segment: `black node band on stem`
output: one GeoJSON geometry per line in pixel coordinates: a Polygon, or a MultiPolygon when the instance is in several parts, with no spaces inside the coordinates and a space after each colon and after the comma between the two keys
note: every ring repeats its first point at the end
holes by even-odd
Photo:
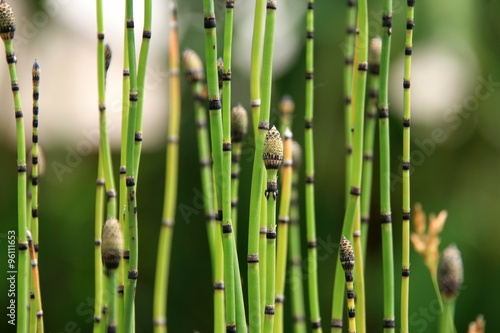
{"type": "Polygon", "coordinates": [[[234,324],[228,324],[226,327],[226,333],[235,333],[237,332],[236,325],[234,324]]]}
{"type": "Polygon", "coordinates": [[[234,208],[238,207],[238,201],[231,201],[231,207],[234,208]]]}
{"type": "Polygon", "coordinates": [[[211,99],[213,100],[209,100],[209,110],[220,110],[221,108],[221,103],[220,99],[211,99]]]}
{"type": "Polygon", "coordinates": [[[138,271],[136,270],[129,270],[128,275],[128,279],[135,280],[137,280],[138,276],[138,271]]]}
{"type": "Polygon", "coordinates": [[[313,39],[314,37],[314,32],[312,31],[307,31],[306,34],[306,38],[309,39],[313,39]]]}
{"type": "MultiPolygon", "coordinates": [[[[353,63],[353,58],[351,57],[346,57],[345,60],[345,64],[348,65],[352,65],[353,63]]],[[[346,100],[346,104],[350,104],[351,103],[351,99],[349,98],[347,99],[346,100]]]]}
{"type": "Polygon", "coordinates": [[[363,154],[363,158],[365,161],[369,161],[373,160],[373,154],[369,152],[367,152],[363,154]]]}
{"type": "Polygon", "coordinates": [[[268,131],[269,129],[269,122],[265,121],[261,122],[259,122],[258,127],[259,130],[264,130],[268,131]]]}
{"type": "Polygon", "coordinates": [[[347,6],[349,7],[353,7],[357,5],[357,1],[355,0],[348,0],[347,2],[347,6]]]}
{"type": "Polygon", "coordinates": [[[230,9],[234,8],[234,0],[230,0],[226,1],[226,9],[230,9]]]}
{"type": "Polygon", "coordinates": [[[278,220],[279,223],[289,223],[290,221],[289,217],[279,217],[278,220]]]}
{"type": "Polygon", "coordinates": [[[19,89],[19,84],[17,82],[13,82],[15,83],[12,83],[11,88],[13,92],[18,92],[20,88],[19,89]]]}
{"type": "Polygon", "coordinates": [[[340,328],[340,330],[343,326],[343,322],[342,319],[332,319],[331,323],[331,327],[334,328],[340,328]]]}
{"type": "Polygon", "coordinates": [[[115,324],[108,324],[107,327],[107,333],[115,333],[117,332],[117,328],[115,324]]]}
{"type": "Polygon", "coordinates": [[[214,290],[224,290],[225,288],[224,282],[214,282],[213,286],[214,288],[214,290]]]}
{"type": "Polygon", "coordinates": [[[137,91],[134,91],[130,92],[129,100],[132,102],[137,102],[138,100],[138,93],[137,91]]]}
{"type": "Polygon", "coordinates": [[[312,2],[308,2],[307,9],[309,10],[313,10],[314,8],[314,3],[312,2]]]}
{"type": "Polygon", "coordinates": [[[379,118],[388,118],[389,116],[389,111],[387,107],[382,107],[380,108],[379,109],[379,118]]]}
{"type": "Polygon", "coordinates": [[[130,72],[129,69],[124,69],[123,72],[123,76],[128,77],[130,76],[130,72]]]}
{"type": "Polygon", "coordinates": [[[408,0],[407,2],[407,6],[409,7],[413,7],[415,6],[415,2],[417,1],[414,0],[408,0]]]}
{"type": "Polygon", "coordinates": [[[347,298],[349,299],[353,299],[355,298],[355,294],[353,289],[348,289],[347,292],[347,298]]]}
{"type": "Polygon", "coordinates": [[[411,56],[412,54],[412,47],[408,46],[406,47],[405,48],[405,56],[411,56]]]}
{"type": "MultiPolygon", "coordinates": [[[[348,97],[345,97],[344,102],[347,106],[348,105],[352,103],[352,98],[350,96],[346,96],[348,97]]],[[[351,62],[352,64],[352,60],[351,58],[351,62]]]]}
{"type": "Polygon", "coordinates": [[[215,17],[204,17],[204,27],[205,29],[209,29],[216,28],[216,21],[215,17]]]}
{"type": "Polygon", "coordinates": [[[382,18],[382,27],[391,28],[392,28],[392,15],[390,14],[386,15],[383,15],[382,18]]]}
{"type": "Polygon", "coordinates": [[[38,177],[33,177],[32,180],[32,184],[33,186],[37,186],[38,184],[38,177]]]}
{"type": "Polygon", "coordinates": [[[306,120],[305,123],[305,129],[312,129],[313,127],[313,121],[311,120],[306,120]]]}
{"type": "Polygon", "coordinates": [[[223,219],[223,213],[222,209],[219,209],[216,215],[216,220],[218,221],[222,221],[223,219]]]}
{"type": "Polygon", "coordinates": [[[403,268],[402,271],[402,277],[409,277],[410,275],[410,269],[408,268],[403,268]]]}
{"type": "Polygon", "coordinates": [[[273,305],[265,305],[265,309],[264,313],[267,315],[274,315],[275,313],[275,306],[273,305]]]}
{"type": "Polygon", "coordinates": [[[260,227],[259,233],[263,235],[265,235],[267,233],[267,229],[264,225],[263,227],[260,227]]]}
{"type": "Polygon", "coordinates": [[[409,119],[403,119],[403,127],[408,128],[409,128],[411,124],[411,120],[409,119]]]}
{"type": "Polygon", "coordinates": [[[117,288],[117,293],[120,294],[124,294],[124,285],[119,285],[117,288]]]}
{"type": "Polygon", "coordinates": [[[361,188],[353,186],[352,186],[350,190],[350,194],[356,196],[360,196],[361,194],[361,188]]]}
{"type": "Polygon", "coordinates": [[[348,309],[348,317],[351,318],[355,318],[355,309],[348,309]]]}
{"type": "Polygon", "coordinates": [[[136,132],[135,135],[134,139],[136,143],[137,142],[142,142],[143,140],[143,138],[142,133],[138,132],[136,132]]]}
{"type": "Polygon", "coordinates": [[[143,35],[141,36],[145,39],[151,39],[152,35],[152,31],[150,30],[143,30],[143,35]]]}
{"type": "Polygon", "coordinates": [[[306,184],[314,184],[314,180],[315,181],[313,176],[307,176],[305,180],[306,184]]]}
{"type": "Polygon", "coordinates": [[[228,152],[232,151],[232,146],[231,142],[224,142],[223,145],[223,150],[224,152],[228,152]]]}
{"type": "Polygon", "coordinates": [[[102,242],[101,241],[100,239],[95,239],[94,241],[94,245],[99,246],[100,246],[102,242]]]}
{"type": "Polygon", "coordinates": [[[402,217],[403,220],[405,221],[409,221],[411,216],[410,212],[403,212],[402,217]]]}
{"type": "Polygon", "coordinates": [[[23,112],[21,111],[16,111],[15,113],[15,117],[16,119],[19,118],[23,118],[23,112]]]}
{"type": "Polygon", "coordinates": [[[275,298],[275,303],[284,303],[284,296],[280,295],[276,295],[275,298]]]}
{"type": "Polygon", "coordinates": [[[226,224],[222,226],[222,230],[223,234],[227,234],[232,233],[232,225],[230,224],[226,224]]]}
{"type": "Polygon", "coordinates": [[[94,316],[94,323],[100,323],[101,322],[101,318],[98,316],[94,316]]]}
{"type": "Polygon", "coordinates": [[[126,185],[127,187],[131,187],[135,186],[135,182],[134,177],[127,177],[126,180],[126,185]]]}
{"type": "Polygon", "coordinates": [[[123,259],[128,260],[129,260],[129,254],[130,254],[129,250],[125,250],[123,253],[123,259]]]}
{"type": "Polygon", "coordinates": [[[97,35],[98,40],[104,40],[105,38],[105,34],[101,32],[100,31],[97,35]]]}
{"type": "Polygon", "coordinates": [[[414,21],[412,20],[408,20],[406,24],[406,29],[408,30],[412,30],[414,27],[414,21]]]}
{"type": "Polygon", "coordinates": [[[20,242],[18,245],[18,249],[21,251],[23,251],[27,249],[28,249],[28,243],[26,242],[20,242]]]}
{"type": "Polygon", "coordinates": [[[403,80],[403,88],[406,89],[410,89],[410,81],[408,80],[403,80]]]}
{"type": "Polygon", "coordinates": [[[124,166],[120,166],[119,171],[120,174],[126,174],[126,167],[124,166]]]}
{"type": "Polygon", "coordinates": [[[395,320],[393,319],[384,319],[383,322],[383,328],[395,328],[395,320]]]}
{"type": "Polygon", "coordinates": [[[410,162],[404,162],[403,161],[402,166],[403,171],[409,171],[410,169],[410,162]]]}
{"type": "Polygon", "coordinates": [[[251,254],[247,255],[247,263],[258,263],[259,261],[259,254],[251,254]]]}
{"type": "Polygon", "coordinates": [[[10,53],[6,55],[7,59],[7,63],[10,64],[15,64],[17,62],[17,58],[15,54],[14,53],[10,53]]]}
{"type": "Polygon", "coordinates": [[[229,72],[222,73],[222,80],[225,81],[231,81],[232,76],[231,71],[227,71],[229,72]]]}
{"type": "Polygon", "coordinates": [[[34,143],[38,143],[38,139],[39,141],[38,136],[38,135],[33,134],[32,137],[32,142],[34,143]]]}
{"type": "Polygon", "coordinates": [[[308,249],[313,249],[317,247],[317,244],[315,240],[311,241],[308,241],[307,244],[308,249]]]}
{"type": "Polygon", "coordinates": [[[275,230],[268,230],[266,233],[266,239],[276,239],[276,235],[277,235],[275,230]]]}
{"type": "Polygon", "coordinates": [[[18,166],[17,169],[18,173],[23,173],[27,171],[27,169],[26,164],[22,164],[18,166]]]}
{"type": "Polygon", "coordinates": [[[321,322],[319,321],[313,321],[312,323],[311,321],[311,326],[313,330],[316,329],[322,328],[321,327],[321,322]]]}
{"type": "Polygon", "coordinates": [[[361,223],[369,223],[370,219],[370,217],[365,215],[362,215],[360,219],[361,223]]]}
{"type": "Polygon", "coordinates": [[[134,20],[132,19],[127,19],[126,22],[126,27],[129,29],[134,29],[135,23],[134,25],[134,20]]]}
{"type": "Polygon", "coordinates": [[[391,223],[392,221],[392,217],[390,213],[386,214],[381,214],[381,223],[391,223]]]}
{"type": "Polygon", "coordinates": [[[314,73],[312,72],[306,72],[306,77],[305,75],[306,80],[312,80],[314,77],[314,73]]]}
{"type": "Polygon", "coordinates": [[[239,177],[239,172],[235,171],[236,172],[231,172],[231,178],[234,179],[238,179],[239,177]]]}
{"type": "Polygon", "coordinates": [[[277,6],[276,1],[267,1],[267,3],[266,8],[272,10],[276,10],[277,8],[277,6]]]}
{"type": "Polygon", "coordinates": [[[366,62],[360,62],[358,65],[358,70],[361,71],[367,71],[368,67],[368,63],[366,62]]]}
{"type": "Polygon", "coordinates": [[[356,27],[354,26],[348,26],[346,29],[346,33],[350,35],[351,34],[355,34],[356,32],[356,27]]]}

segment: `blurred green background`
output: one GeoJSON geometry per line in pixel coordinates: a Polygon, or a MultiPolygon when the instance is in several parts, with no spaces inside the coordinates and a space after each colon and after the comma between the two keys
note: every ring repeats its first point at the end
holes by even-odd
{"type": "MultiPolygon", "coordinates": [[[[466,332],[467,325],[479,314],[485,314],[488,333],[500,328],[498,309],[500,261],[498,238],[500,234],[499,212],[500,192],[500,112],[500,65],[500,22],[495,18],[500,9],[499,1],[446,0],[437,2],[417,2],[415,10],[412,129],[412,204],[420,201],[427,213],[448,210],[448,221],[442,234],[441,249],[454,242],[462,252],[465,269],[465,281],[456,307],[456,324],[458,332],[466,332]],[[436,130],[446,134],[442,140],[432,139],[436,130]]],[[[38,57],[42,67],[40,138],[46,157],[46,173],[40,181],[40,269],[46,333],[90,332],[93,319],[93,251],[95,182],[97,170],[96,140],[92,135],[97,127],[97,116],[94,6],[83,1],[39,0],[13,3],[18,23],[17,50],[24,101],[27,128],[30,124],[30,75],[31,57],[38,57]]],[[[328,330],[337,246],[344,212],[344,146],[342,78],[346,4],[342,1],[316,1],[315,42],[315,116],[316,198],[320,301],[323,327],[328,330]]],[[[200,185],[191,94],[183,79],[178,210],[173,243],[168,313],[170,332],[212,332],[212,285],[205,223],[200,201],[200,185]]],[[[157,242],[162,208],[168,102],[166,81],[168,13],[166,3],[154,0],[156,25],[153,31],[150,85],[146,98],[156,102],[146,106],[145,116],[153,126],[145,129],[145,145],[138,188],[140,262],[137,292],[137,332],[152,332],[152,302],[157,242]]],[[[295,140],[303,141],[305,1],[291,0],[278,3],[278,30],[276,34],[276,70],[272,98],[272,124],[278,121],[277,103],[283,94],[290,94],[295,99],[297,110],[293,129],[295,140]]],[[[403,0],[394,0],[390,110],[393,185],[392,203],[394,225],[397,326],[399,311],[401,244],[401,147],[402,66],[406,4],[403,0]]],[[[1,66],[0,195],[0,280],[6,281],[7,230],[16,230],[16,165],[14,123],[6,63],[1,66]]],[[[366,272],[369,331],[381,330],[382,322],[382,283],[378,183],[375,177],[366,272]]],[[[414,332],[434,332],[437,326],[438,308],[428,271],[419,255],[411,251],[410,330],[414,332]]],[[[249,109],[248,56],[254,2],[236,0],[235,55],[233,74],[233,99],[249,109]]],[[[116,95],[108,96],[108,108],[119,116],[120,57],[123,4],[112,1],[107,3],[106,20],[112,46],[117,52],[110,70],[116,95]]],[[[183,1],[179,3],[181,48],[192,48],[203,56],[202,1],[183,1]]],[[[246,281],[246,235],[253,149],[250,135],[245,142],[243,157],[238,246],[244,285],[246,281]]],[[[371,38],[380,33],[381,1],[369,1],[371,38]]],[[[218,26],[222,28],[224,1],[216,0],[218,26]]],[[[7,304],[7,283],[1,282],[0,289],[3,310],[7,304]]],[[[0,322],[0,332],[12,332],[4,313],[0,322]]],[[[114,162],[117,171],[119,158],[115,149],[114,162]]],[[[135,27],[142,27],[140,14],[135,27]]]]}

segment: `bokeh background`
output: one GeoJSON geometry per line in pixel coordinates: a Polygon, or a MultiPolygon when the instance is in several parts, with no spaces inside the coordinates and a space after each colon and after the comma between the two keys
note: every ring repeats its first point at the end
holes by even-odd
{"type": "MultiPolygon", "coordinates": [[[[412,82],[412,204],[420,201],[427,212],[448,211],[448,221],[442,234],[441,249],[454,242],[462,252],[465,269],[465,281],[456,307],[456,325],[459,332],[465,332],[468,324],[479,314],[485,314],[488,333],[500,329],[498,310],[500,262],[499,236],[500,168],[500,65],[500,24],[496,16],[500,9],[499,1],[444,0],[416,3],[412,82]]],[[[31,63],[37,57],[42,67],[40,137],[46,158],[46,171],[40,182],[40,268],[46,333],[88,332],[92,329],[93,306],[93,250],[95,182],[97,170],[98,119],[96,73],[96,28],[94,3],[80,0],[33,0],[12,2],[18,24],[15,42],[29,140],[30,136],[31,63]]],[[[320,300],[324,329],[329,327],[333,279],[337,247],[344,211],[344,146],[342,78],[346,4],[342,1],[316,1],[315,42],[315,112],[316,197],[320,300]]],[[[199,200],[200,187],[192,103],[188,85],[183,81],[178,210],[173,245],[168,312],[170,332],[210,332],[212,328],[212,287],[205,223],[199,200]]],[[[154,4],[154,25],[146,87],[144,146],[138,190],[139,214],[140,272],[137,290],[137,332],[152,332],[152,303],[156,252],[162,207],[168,103],[167,88],[168,2],[157,0],[154,4]]],[[[303,141],[305,1],[291,0],[279,2],[272,101],[272,124],[278,119],[277,103],[283,94],[290,94],[295,99],[297,110],[293,128],[296,141],[303,141]]],[[[1,332],[12,332],[4,313],[7,305],[6,272],[7,230],[16,230],[16,175],[15,130],[6,62],[0,68],[0,270],[1,332]]],[[[394,0],[394,22],[391,63],[390,118],[393,185],[392,192],[395,250],[397,301],[400,293],[401,232],[400,223],[401,209],[402,75],[406,6],[404,0],[394,0]]],[[[117,172],[121,95],[121,81],[124,1],[105,1],[106,38],[115,52],[108,79],[107,101],[111,136],[115,149],[113,156],[117,172]]],[[[236,0],[236,16],[233,75],[233,100],[249,109],[249,51],[255,1],[236,0]]],[[[366,273],[369,331],[382,328],[382,281],[378,184],[375,179],[366,273]]],[[[412,251],[410,325],[411,332],[434,332],[437,326],[438,308],[428,271],[417,253],[412,251]]],[[[192,48],[203,56],[202,1],[179,1],[181,49],[192,48]]],[[[238,247],[244,284],[246,280],[246,235],[253,149],[249,135],[244,149],[240,207],[238,247]]],[[[370,37],[380,34],[381,1],[369,1],[370,37]]],[[[137,1],[135,14],[138,39],[142,25],[142,4],[137,1]]],[[[219,27],[223,26],[224,0],[215,0],[219,27]]]]}

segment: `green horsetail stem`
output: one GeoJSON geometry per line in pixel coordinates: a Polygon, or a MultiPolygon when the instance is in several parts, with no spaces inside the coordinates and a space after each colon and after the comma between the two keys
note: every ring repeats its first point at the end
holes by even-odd
{"type": "Polygon", "coordinates": [[[139,57],[137,77],[138,94],[137,111],[134,141],[135,139],[134,156],[135,158],[134,165],[136,176],[136,182],[139,174],[140,155],[141,156],[143,136],[143,113],[145,89],[146,73],[150,44],[152,33],[152,0],[144,0],[144,22],[141,47],[139,57]]]}
{"type": "Polygon", "coordinates": [[[44,333],[44,325],[42,304],[41,297],[41,291],[39,277],[38,261],[37,256],[36,250],[33,242],[31,232],[28,230],[26,230],[27,239],[28,239],[29,248],[31,263],[31,274],[34,293],[35,305],[33,309],[35,314],[36,319],[34,329],[30,325],[30,329],[38,333],[44,333]]]}
{"type": "Polygon", "coordinates": [[[319,304],[317,257],[316,240],[316,224],[314,182],[315,171],[314,166],[314,150],[313,127],[314,99],[314,0],[308,0],[306,24],[306,69],[305,77],[306,79],[305,90],[305,171],[306,183],[305,188],[307,237],[308,251],[308,276],[309,304],[311,323],[313,332],[322,332],[319,304]]]}
{"type": "Polygon", "coordinates": [[[134,145],[136,116],[138,97],[137,73],[135,45],[133,5],[134,0],[126,0],[126,29],[128,60],[130,77],[129,104],[126,139],[127,143],[126,152],[126,164],[125,168],[126,176],[127,197],[126,218],[125,229],[127,229],[129,249],[126,249],[129,260],[127,277],[127,281],[124,292],[124,333],[131,333],[135,331],[135,297],[138,274],[138,239],[137,208],[135,172],[134,145]]]}
{"type": "MultiPolygon", "coordinates": [[[[367,77],[368,39],[368,25],[367,4],[367,0],[360,0],[358,3],[358,27],[359,33],[356,38],[353,79],[353,97],[352,102],[354,122],[353,149],[353,153],[352,172],[350,182],[351,185],[349,198],[346,211],[344,218],[342,234],[352,235],[355,220],[360,218],[360,203],[363,149],[364,114],[366,81],[367,77]]],[[[341,267],[339,262],[336,268],[333,293],[332,319],[331,324],[332,332],[340,332],[342,328],[342,318],[344,297],[343,296],[345,286],[343,282],[341,267]]]]}
{"type": "Polygon", "coordinates": [[[352,274],[355,264],[355,254],[352,246],[348,239],[343,235],[340,244],[340,263],[344,272],[346,284],[347,294],[347,304],[348,310],[349,326],[348,331],[351,333],[356,333],[356,319],[355,296],[353,282],[353,274],[352,274]]]}
{"type": "Polygon", "coordinates": [[[103,266],[101,250],[102,240],[102,231],[104,219],[105,186],[104,173],[102,163],[102,159],[99,155],[98,164],[98,172],[96,186],[95,216],[94,247],[94,274],[95,286],[94,319],[93,333],[100,333],[103,331],[104,323],[101,313],[103,309],[103,296],[104,292],[103,288],[103,266]]]}
{"type": "Polygon", "coordinates": [[[172,3],[171,10],[171,23],[169,41],[169,117],[167,135],[166,172],[165,181],[165,194],[164,198],[162,220],[159,239],[156,268],[153,318],[154,332],[167,332],[167,304],[169,273],[171,257],[172,239],[177,203],[178,179],[180,113],[181,109],[180,82],[179,72],[180,62],[179,45],[177,24],[176,9],[174,3],[172,3]]]}
{"type": "Polygon", "coordinates": [[[197,130],[197,136],[200,166],[202,189],[204,196],[204,208],[207,221],[207,231],[210,250],[212,261],[212,271],[214,291],[214,332],[221,332],[225,329],[224,306],[224,279],[223,254],[221,238],[221,234],[218,230],[215,219],[212,171],[212,165],[210,155],[210,141],[207,126],[207,122],[206,111],[204,103],[206,99],[204,95],[204,83],[205,77],[203,65],[199,56],[193,50],[185,50],[182,55],[182,59],[187,79],[191,83],[195,109],[195,118],[197,130]]]}
{"type": "Polygon", "coordinates": [[[304,292],[303,281],[304,279],[302,267],[301,244],[299,218],[300,218],[298,200],[299,189],[298,191],[299,172],[302,156],[301,148],[298,142],[293,141],[292,154],[293,165],[292,186],[292,190],[290,204],[290,239],[289,254],[290,266],[289,275],[292,313],[293,325],[293,333],[306,333],[304,292]]]}
{"type": "MultiPolygon", "coordinates": [[[[32,238],[32,242],[35,254],[35,258],[38,258],[39,240],[38,196],[38,189],[39,177],[43,171],[39,168],[41,156],[41,151],[38,144],[39,140],[38,130],[39,122],[39,95],[40,73],[40,67],[38,61],[35,59],[32,70],[33,98],[33,110],[32,133],[31,167],[30,183],[28,185],[31,198],[28,208],[31,214],[31,221],[28,228],[31,232],[32,238]]],[[[37,299],[35,289],[36,287],[32,269],[30,300],[30,322],[29,327],[31,332],[36,332],[37,328],[37,319],[36,310],[39,300],[37,299]]],[[[41,307],[41,299],[40,301],[40,309],[41,307]]]]}
{"type": "Polygon", "coordinates": [[[242,147],[242,143],[248,131],[248,115],[246,109],[239,104],[232,108],[231,117],[231,123],[232,161],[232,168],[231,172],[232,184],[231,190],[232,200],[232,220],[235,237],[236,239],[237,233],[238,193],[239,187],[240,162],[242,147]]]}
{"type": "Polygon", "coordinates": [[[290,219],[290,205],[291,197],[292,175],[292,148],[293,150],[292,132],[287,128],[284,133],[283,151],[284,149],[283,160],[281,197],[279,212],[277,233],[279,236],[279,240],[277,244],[276,263],[276,281],[275,304],[275,320],[274,333],[283,333],[284,317],[284,310],[286,271],[287,254],[288,244],[288,227],[290,219]]]}
{"type": "Polygon", "coordinates": [[[384,304],[383,325],[384,333],[391,333],[395,331],[395,305],[394,264],[391,203],[390,184],[391,180],[390,165],[389,103],[388,94],[388,87],[390,64],[390,58],[392,27],[392,0],[384,0],[382,18],[382,26],[385,30],[382,36],[382,44],[380,64],[380,76],[378,108],[379,120],[380,174],[380,209],[381,215],[383,270],[384,290],[384,304]]]}
{"type": "Polygon", "coordinates": [[[262,105],[259,114],[258,132],[254,155],[254,162],[252,174],[249,225],[248,254],[247,258],[248,266],[249,320],[250,331],[260,331],[261,323],[261,295],[259,275],[259,229],[261,217],[261,207],[263,188],[264,167],[259,159],[262,157],[263,151],[264,139],[269,129],[269,121],[271,98],[272,74],[272,65],[274,41],[275,20],[277,4],[276,1],[267,1],[267,11],[265,27],[265,34],[263,50],[263,59],[265,59],[262,66],[261,87],[262,105]]]}
{"type": "Polygon", "coordinates": [[[118,327],[117,318],[117,275],[116,273],[121,261],[123,250],[123,237],[120,224],[118,220],[114,218],[109,218],[104,224],[102,232],[102,244],[101,248],[102,260],[105,269],[107,284],[106,296],[107,312],[107,332],[110,333],[116,332],[118,327]]]}
{"type": "Polygon", "coordinates": [[[368,63],[369,67],[368,88],[369,99],[367,99],[366,112],[363,160],[362,183],[363,191],[361,195],[361,237],[363,252],[363,257],[366,262],[366,249],[368,234],[368,230],[370,218],[370,210],[373,175],[373,151],[375,135],[376,122],[378,99],[378,95],[380,62],[381,40],[379,36],[370,40],[369,53],[369,59],[368,63]]]}
{"type": "Polygon", "coordinates": [[[348,200],[350,188],[350,183],[352,168],[352,125],[352,80],[353,72],[354,50],[356,27],[356,0],[347,0],[346,21],[346,34],[344,48],[344,56],[345,62],[343,78],[344,105],[344,120],[346,153],[345,176],[346,174],[345,188],[346,206],[348,200]]]}
{"type": "Polygon", "coordinates": [[[401,297],[401,332],[405,333],[409,332],[409,289],[410,267],[410,219],[411,215],[410,211],[411,207],[410,194],[410,131],[411,99],[410,88],[411,66],[411,59],[413,39],[414,15],[414,10],[415,0],[408,0],[407,4],[405,53],[405,58],[403,84],[404,91],[403,120],[403,156],[402,160],[403,178],[402,213],[402,274],[401,297]]]}
{"type": "Polygon", "coordinates": [[[454,243],[443,250],[441,261],[439,265],[438,276],[438,283],[443,302],[443,310],[440,317],[440,333],[444,333],[457,332],[454,323],[454,318],[455,306],[458,295],[463,283],[463,264],[460,252],[454,243]]]}
{"type": "Polygon", "coordinates": [[[18,261],[17,310],[17,332],[22,333],[26,332],[28,327],[29,276],[28,274],[29,262],[28,244],[26,235],[27,225],[27,176],[25,134],[22,106],[16,66],[17,60],[13,47],[13,39],[15,34],[16,26],[14,13],[10,5],[3,1],[0,4],[0,36],[4,42],[11,83],[11,88],[13,96],[16,122],[17,150],[17,164],[18,182],[17,186],[18,224],[18,246],[19,252],[18,261]]]}
{"type": "Polygon", "coordinates": [[[267,202],[267,226],[266,237],[267,241],[266,258],[266,283],[265,306],[264,332],[269,333],[274,333],[274,327],[275,304],[276,268],[276,201],[278,193],[277,176],[278,170],[281,165],[283,158],[283,143],[280,134],[274,125],[267,133],[265,139],[263,147],[263,154],[262,156],[267,173],[267,187],[265,191],[265,195],[267,202]]]}
{"type": "Polygon", "coordinates": [[[267,0],[256,0],[255,5],[254,21],[252,42],[251,59],[251,73],[250,84],[251,106],[253,123],[254,139],[257,140],[259,130],[258,128],[260,116],[261,100],[261,76],[263,57],[262,59],[264,33],[265,11],[267,0]]]}

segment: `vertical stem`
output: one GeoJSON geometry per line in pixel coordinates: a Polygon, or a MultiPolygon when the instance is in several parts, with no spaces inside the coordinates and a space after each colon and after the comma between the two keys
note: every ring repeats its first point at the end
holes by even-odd
{"type": "Polygon", "coordinates": [[[125,229],[128,229],[129,241],[129,264],[127,277],[128,281],[125,287],[124,294],[125,301],[124,308],[124,332],[131,333],[135,331],[134,322],[135,324],[135,296],[138,273],[138,236],[137,217],[136,188],[134,164],[134,145],[136,114],[138,97],[137,74],[135,47],[133,8],[133,0],[126,0],[126,15],[127,41],[126,45],[128,53],[129,70],[130,76],[129,107],[127,130],[126,176],[127,195],[126,222],[125,229]]]}
{"type": "Polygon", "coordinates": [[[345,103],[344,110],[345,144],[346,144],[346,173],[345,171],[346,205],[349,195],[351,174],[352,172],[352,109],[352,83],[354,54],[354,48],[356,28],[356,0],[347,0],[346,23],[346,33],[344,49],[345,63],[343,80],[344,100],[345,103]]]}
{"type": "Polygon", "coordinates": [[[160,231],[155,280],[154,313],[154,332],[167,332],[167,303],[169,272],[172,241],[172,235],[175,222],[175,215],[177,200],[178,166],[179,146],[180,102],[179,53],[179,46],[177,24],[176,9],[172,2],[171,15],[171,20],[169,52],[170,89],[169,98],[170,103],[169,112],[165,185],[165,193],[161,227],[160,231]]]}
{"type": "Polygon", "coordinates": [[[111,270],[107,270],[106,279],[107,285],[106,294],[108,311],[107,314],[108,318],[107,323],[107,333],[116,332],[118,324],[117,323],[117,299],[116,295],[117,285],[117,272],[115,268],[111,270]]]}
{"type": "MultiPolygon", "coordinates": [[[[361,190],[361,185],[363,145],[364,114],[366,79],[367,73],[368,35],[367,0],[362,0],[358,2],[358,23],[359,33],[356,39],[354,66],[355,70],[353,74],[353,98],[354,124],[353,147],[353,158],[350,194],[344,220],[342,234],[352,235],[355,219],[360,217],[355,211],[359,209],[359,205],[361,190]]],[[[336,268],[333,295],[332,320],[331,324],[332,332],[340,332],[342,327],[343,295],[345,286],[341,281],[343,280],[341,267],[339,262],[336,268]]]]}
{"type": "MultiPolygon", "coordinates": [[[[18,214],[18,245],[19,249],[17,306],[18,304],[17,332],[22,333],[26,332],[28,328],[28,312],[29,290],[29,283],[28,272],[29,262],[28,243],[26,235],[27,225],[27,202],[26,204],[27,197],[26,156],[25,133],[22,106],[16,66],[17,60],[12,44],[13,32],[11,36],[1,35],[4,42],[11,83],[11,88],[13,96],[16,122],[17,150],[17,162],[18,184],[17,196],[18,214]]],[[[7,6],[11,10],[7,3],[2,2],[1,5],[7,6]]]]}
{"type": "Polygon", "coordinates": [[[256,0],[254,19],[254,26],[252,42],[251,61],[251,76],[250,89],[253,126],[255,140],[257,140],[258,128],[258,123],[260,118],[261,96],[261,90],[260,90],[262,62],[263,43],[264,31],[264,21],[266,4],[267,0],[256,0]]]}
{"type": "Polygon", "coordinates": [[[309,304],[312,328],[314,332],[322,332],[319,305],[317,266],[316,231],[316,227],[314,189],[314,151],[313,128],[314,96],[314,0],[308,0],[307,15],[306,66],[305,121],[305,167],[306,185],[305,189],[306,211],[307,238],[308,246],[308,278],[309,304]]]}
{"type": "Polygon", "coordinates": [[[354,269],[355,280],[354,283],[354,287],[356,291],[356,300],[357,304],[356,323],[357,332],[362,333],[366,332],[366,320],[365,297],[364,270],[363,250],[361,242],[360,204],[359,202],[356,208],[354,225],[353,234],[353,246],[355,255],[357,259],[356,265],[354,269]]]}
{"type": "Polygon", "coordinates": [[[32,240],[31,233],[27,231],[29,247],[31,262],[32,273],[31,274],[33,282],[35,298],[35,302],[36,304],[35,309],[33,309],[36,316],[36,333],[43,333],[44,331],[43,314],[41,298],[41,292],[39,278],[38,262],[37,257],[36,251],[32,240]]]}
{"type": "Polygon", "coordinates": [[[144,23],[142,41],[139,57],[138,71],[137,76],[138,94],[137,111],[135,129],[135,134],[134,141],[135,139],[134,156],[135,158],[134,165],[136,176],[136,182],[139,174],[139,167],[143,136],[142,130],[143,126],[143,111],[145,88],[146,72],[152,29],[152,0],[144,0],[144,23]]]}
{"type": "Polygon", "coordinates": [[[285,298],[284,294],[285,288],[287,251],[288,247],[288,226],[290,219],[290,205],[291,197],[292,175],[292,132],[287,128],[284,133],[284,157],[282,175],[281,199],[280,203],[277,234],[279,234],[280,238],[277,245],[276,272],[275,312],[275,320],[274,333],[283,333],[284,302],[285,298]]]}
{"type": "Polygon", "coordinates": [[[402,275],[401,298],[401,333],[409,332],[409,325],[408,321],[409,311],[409,288],[410,266],[410,178],[410,121],[411,101],[410,88],[411,66],[412,42],[414,22],[414,10],[415,0],[407,0],[407,13],[405,51],[405,60],[403,84],[404,91],[403,124],[403,187],[402,210],[403,214],[402,221],[403,224],[402,229],[402,275]]]}
{"type": "Polygon", "coordinates": [[[96,185],[95,218],[94,254],[95,286],[94,321],[93,332],[96,333],[102,332],[102,328],[104,324],[101,317],[101,313],[103,302],[103,268],[101,250],[101,246],[102,240],[101,236],[104,218],[105,183],[104,174],[101,157],[99,157],[98,168],[98,172],[96,185]]]}

